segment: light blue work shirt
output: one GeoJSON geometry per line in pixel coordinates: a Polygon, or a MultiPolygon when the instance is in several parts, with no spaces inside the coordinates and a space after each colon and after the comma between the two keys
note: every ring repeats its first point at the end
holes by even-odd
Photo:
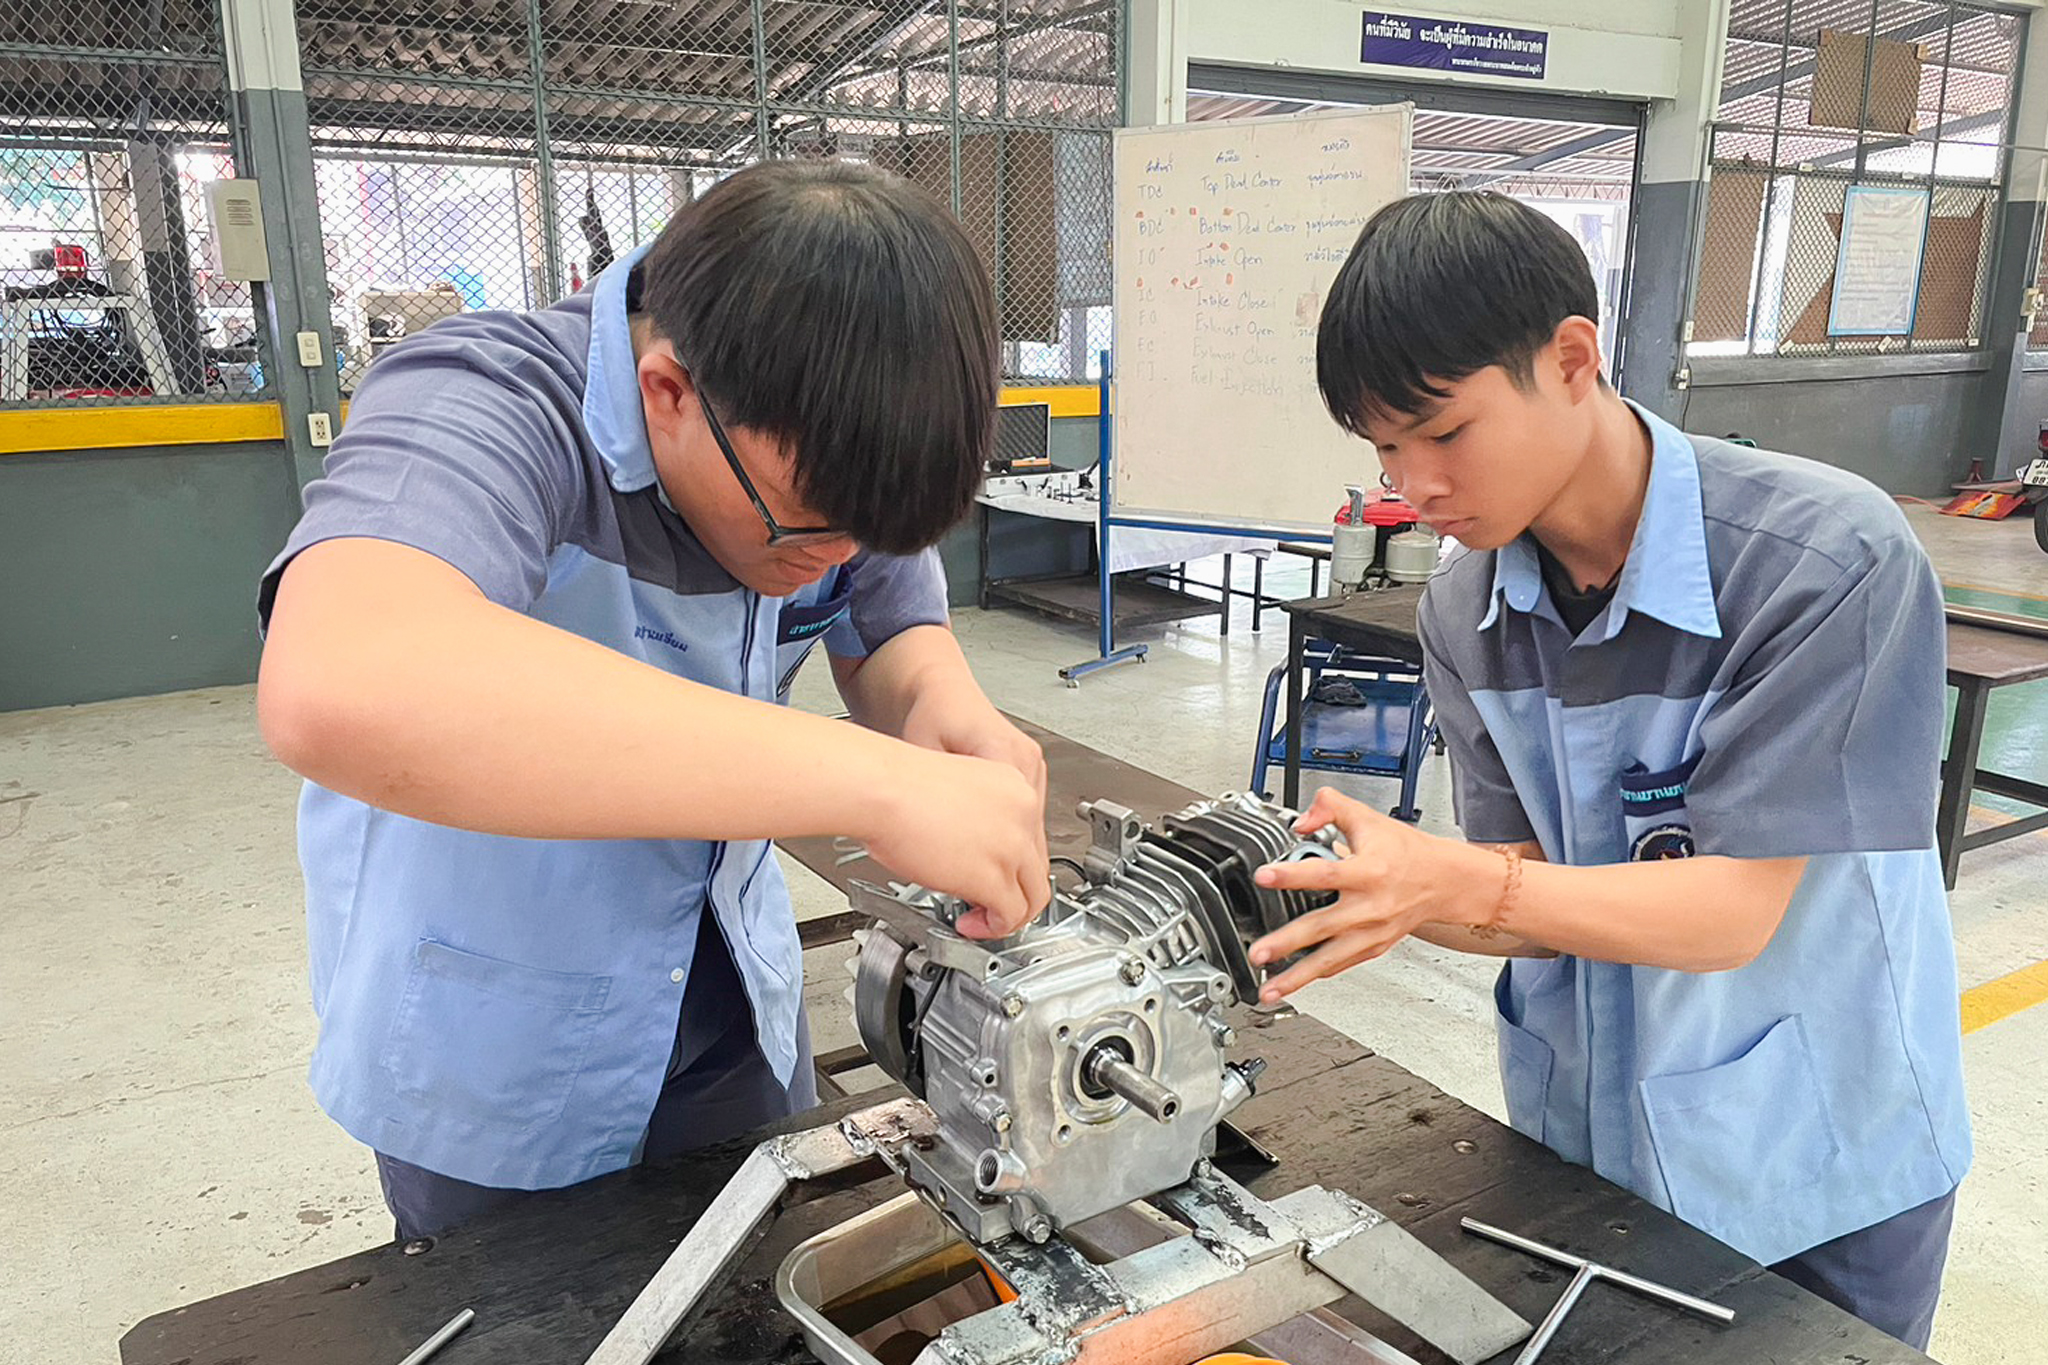
{"type": "MultiPolygon", "coordinates": [[[[759,1050],[786,1085],[797,1057],[802,957],[786,887],[768,841],[538,840],[466,832],[392,814],[309,782],[299,808],[313,997],[321,1028],[309,1076],[319,1102],[349,1133],[379,1151],[434,1172],[493,1187],[550,1189],[630,1165],[689,1019],[680,1017],[704,906],[711,906],[749,999],[759,1050]]],[[[947,620],[938,557],[864,555],[786,600],[765,597],[740,585],[705,550],[661,495],[644,423],[625,302],[636,251],[601,274],[591,290],[535,313],[476,313],[445,320],[394,348],[369,369],[298,525],[262,585],[265,619],[285,564],[310,545],[339,536],[389,539],[431,553],[465,573],[489,599],[685,679],[767,702],[781,696],[805,653],[823,639],[834,654],[859,658],[909,626],[947,620]]]]}
{"type": "Polygon", "coordinates": [[[1778,931],[1754,962],[1733,970],[1698,973],[1564,957],[1511,960],[1496,983],[1501,1071],[1513,1126],[1769,1265],[1945,1194],[1959,1184],[1972,1156],[1960,1061],[1957,974],[1934,828],[1943,717],[1945,630],[1940,584],[1898,507],[1868,482],[1825,465],[1684,434],[1637,408],[1654,446],[1645,505],[1613,599],[1574,639],[1551,601],[1532,540],[1453,558],[1430,583],[1420,615],[1428,685],[1451,752],[1458,820],[1469,839],[1539,843],[1550,862],[1591,865],[1698,855],[1809,859],[1778,931]]]}

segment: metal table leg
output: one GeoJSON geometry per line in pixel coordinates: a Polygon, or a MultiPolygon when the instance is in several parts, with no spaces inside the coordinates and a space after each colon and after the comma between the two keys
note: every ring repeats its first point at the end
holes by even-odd
{"type": "Polygon", "coordinates": [[[1283,773],[1283,803],[1290,808],[1299,809],[1300,791],[1302,699],[1302,665],[1307,635],[1304,617],[1290,613],[1289,647],[1286,674],[1286,690],[1285,759],[1283,773]]]}
{"type": "Polygon", "coordinates": [[[1957,681],[1958,701],[1946,760],[1943,765],[1937,822],[1937,834],[1945,885],[1952,890],[1957,882],[1969,812],[1970,796],[1974,788],[1990,690],[1989,684],[1977,678],[1957,681]]]}
{"type": "Polygon", "coordinates": [[[976,502],[978,515],[977,540],[977,563],[978,569],[977,604],[980,610],[986,611],[989,607],[990,535],[991,509],[984,503],[976,502]]]}
{"type": "Polygon", "coordinates": [[[1219,636],[1227,638],[1230,632],[1231,601],[1233,582],[1233,556],[1226,552],[1222,557],[1222,576],[1219,613],[1219,636]]]}

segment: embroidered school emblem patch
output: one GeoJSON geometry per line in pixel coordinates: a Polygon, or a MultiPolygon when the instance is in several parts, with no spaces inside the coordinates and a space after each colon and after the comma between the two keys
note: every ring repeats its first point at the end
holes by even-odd
{"type": "Polygon", "coordinates": [[[1667,825],[1650,830],[1635,840],[1630,855],[1633,861],[1656,861],[1687,858],[1695,855],[1695,841],[1691,830],[1685,826],[1667,825]]]}

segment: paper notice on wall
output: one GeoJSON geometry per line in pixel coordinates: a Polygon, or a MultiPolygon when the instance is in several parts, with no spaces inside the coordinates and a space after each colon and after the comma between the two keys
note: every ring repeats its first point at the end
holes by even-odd
{"type": "Polygon", "coordinates": [[[1856,185],[1847,190],[1828,331],[1833,336],[1893,336],[1910,334],[1914,325],[1931,203],[1928,190],[1856,185]]]}

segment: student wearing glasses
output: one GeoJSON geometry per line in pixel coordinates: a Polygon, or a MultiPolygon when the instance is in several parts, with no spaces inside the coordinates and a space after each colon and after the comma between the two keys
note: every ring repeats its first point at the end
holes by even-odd
{"type": "Polygon", "coordinates": [[[993,435],[1000,347],[988,278],[957,222],[907,182],[859,166],[775,162],[731,176],[573,298],[534,313],[480,312],[449,319],[392,349],[367,373],[298,525],[260,585],[266,643],[257,702],[265,740],[306,782],[298,818],[318,1040],[309,1078],[325,1111],[373,1151],[400,1237],[431,1235],[520,1197],[726,1138],[814,1103],[798,934],[770,839],[819,835],[856,837],[897,873],[975,904],[965,929],[994,937],[1019,927],[1049,900],[1042,755],[981,694],[950,631],[935,542],[969,509],[993,435]],[[821,640],[854,725],[777,706],[796,668],[821,640]]]}

